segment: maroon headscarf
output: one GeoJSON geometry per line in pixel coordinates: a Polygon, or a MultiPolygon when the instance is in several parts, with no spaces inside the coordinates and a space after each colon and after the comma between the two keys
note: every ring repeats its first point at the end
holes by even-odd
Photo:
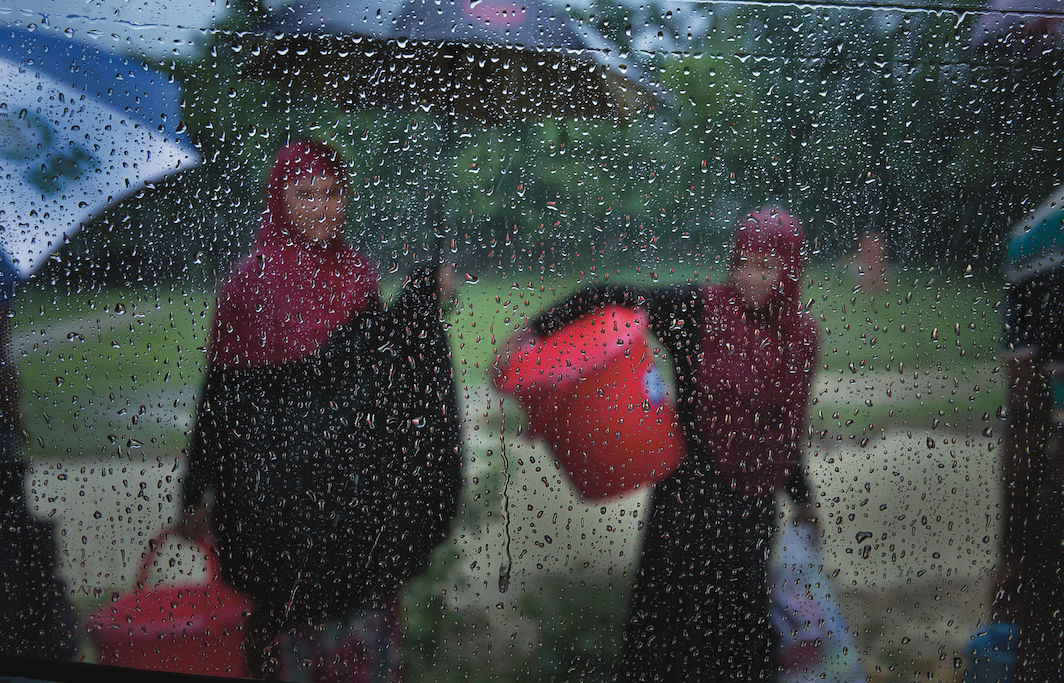
{"type": "Polygon", "coordinates": [[[783,268],[781,291],[769,305],[775,315],[791,316],[797,313],[801,304],[801,280],[805,266],[805,237],[802,224],[782,208],[774,207],[762,207],[749,213],[738,225],[734,234],[731,261],[732,273],[738,267],[741,253],[754,251],[773,254],[781,259],[783,268]]]}
{"type": "Polygon", "coordinates": [[[365,309],[380,303],[377,275],[362,255],[352,248],[341,234],[327,244],[310,241],[289,223],[283,188],[310,175],[332,175],[346,191],[346,169],[337,151],[317,141],[301,140],[286,145],[277,154],[266,186],[265,213],[251,253],[236,264],[220,287],[209,353],[210,364],[226,368],[254,368],[278,365],[313,355],[335,328],[365,309]]]}
{"type": "Polygon", "coordinates": [[[698,436],[722,477],[737,491],[755,495],[768,495],[785,484],[797,466],[813,371],[818,347],[817,331],[811,317],[802,311],[801,301],[805,240],[801,223],[781,208],[767,207],[753,211],[738,224],[733,241],[732,268],[737,266],[741,252],[754,250],[778,255],[783,267],[781,290],[765,308],[754,310],[746,308],[733,284],[707,288],[705,296],[705,330],[701,344],[702,361],[698,375],[701,429],[698,436]]]}

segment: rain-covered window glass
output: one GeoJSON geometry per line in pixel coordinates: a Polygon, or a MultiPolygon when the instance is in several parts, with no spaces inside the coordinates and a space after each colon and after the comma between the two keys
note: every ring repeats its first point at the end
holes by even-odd
{"type": "Polygon", "coordinates": [[[1064,679],[1064,454],[1064,140],[1064,8],[1058,0],[868,3],[491,0],[178,0],[155,3],[20,1],[0,12],[0,505],[0,676],[79,681],[98,667],[285,680],[460,681],[1047,681],[1064,679]]]}

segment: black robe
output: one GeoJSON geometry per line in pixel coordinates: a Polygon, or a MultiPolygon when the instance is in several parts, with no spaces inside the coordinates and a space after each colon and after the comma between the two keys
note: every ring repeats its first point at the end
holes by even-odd
{"type": "Polygon", "coordinates": [[[257,601],[257,613],[275,612],[276,624],[319,622],[392,597],[401,584],[424,569],[434,546],[446,538],[456,509],[460,480],[460,426],[450,353],[436,300],[436,269],[418,269],[392,305],[364,312],[335,332],[315,356],[274,367],[246,370],[209,369],[189,454],[189,471],[183,489],[186,508],[202,500],[208,488],[215,491],[212,520],[221,565],[229,581],[257,601]]]}

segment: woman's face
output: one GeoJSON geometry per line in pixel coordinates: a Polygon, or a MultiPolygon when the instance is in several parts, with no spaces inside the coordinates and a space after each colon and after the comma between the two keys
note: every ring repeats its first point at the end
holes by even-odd
{"type": "Polygon", "coordinates": [[[733,276],[744,306],[751,309],[760,309],[765,307],[782,291],[783,265],[781,259],[771,252],[745,251],[740,254],[733,276]]]}
{"type": "Polygon", "coordinates": [[[332,174],[302,176],[286,185],[283,190],[288,220],[291,226],[309,241],[315,243],[332,241],[343,233],[346,221],[345,198],[341,183],[332,174]]]}

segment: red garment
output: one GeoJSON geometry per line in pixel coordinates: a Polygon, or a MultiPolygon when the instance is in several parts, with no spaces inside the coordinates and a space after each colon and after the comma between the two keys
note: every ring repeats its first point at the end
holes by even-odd
{"type": "Polygon", "coordinates": [[[699,432],[706,451],[711,455],[721,475],[739,492],[765,496],[784,486],[798,465],[812,376],[818,352],[817,330],[811,318],[801,310],[801,280],[804,269],[804,235],[800,223],[783,210],[775,209],[752,213],[737,229],[732,256],[732,269],[736,267],[740,253],[751,251],[775,253],[783,263],[782,291],[763,309],[746,309],[733,285],[711,287],[704,290],[704,331],[700,344],[701,357],[698,372],[699,432]]]}
{"type": "Polygon", "coordinates": [[[336,327],[349,321],[355,314],[380,304],[377,275],[366,259],[340,236],[326,244],[311,242],[289,224],[283,193],[285,186],[306,175],[330,173],[346,187],[346,170],[334,150],[315,141],[298,141],[279,150],[266,189],[266,211],[251,253],[236,264],[220,287],[209,353],[210,364],[223,368],[256,368],[278,365],[313,355],[336,327]]]}

